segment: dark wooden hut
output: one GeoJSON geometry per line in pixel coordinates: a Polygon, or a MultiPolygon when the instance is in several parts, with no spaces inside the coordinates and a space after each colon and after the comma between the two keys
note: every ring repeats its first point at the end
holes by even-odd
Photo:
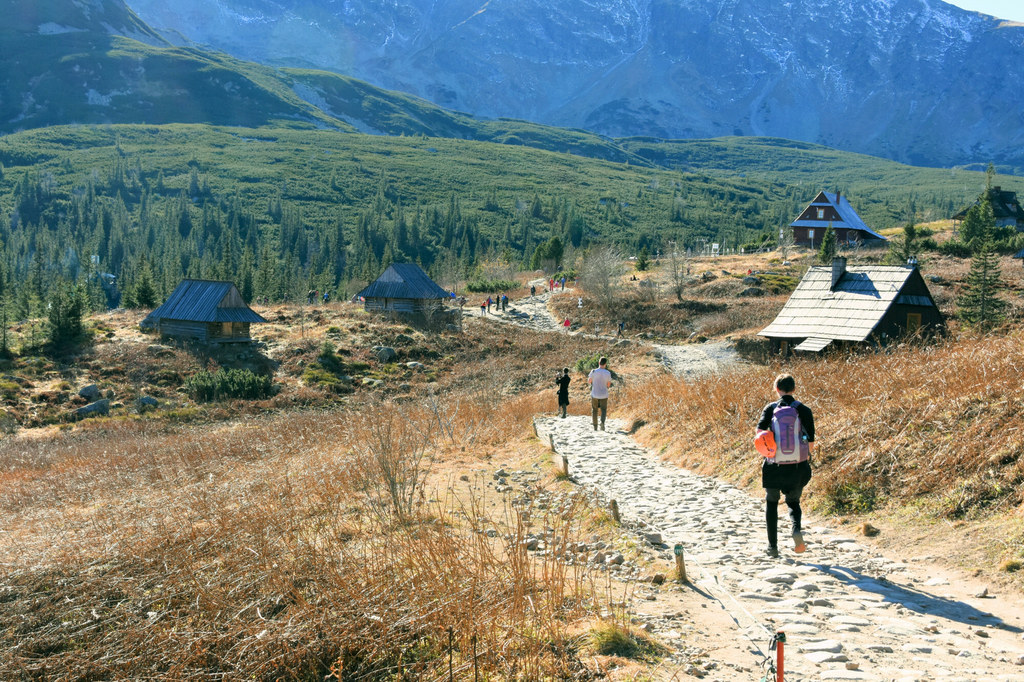
{"type": "Polygon", "coordinates": [[[147,316],[140,325],[146,328],[156,328],[162,336],[185,340],[194,340],[204,344],[239,343],[251,343],[250,324],[268,322],[264,318],[249,308],[233,282],[186,279],[179,284],[164,303],[147,316]]]}
{"type": "Polygon", "coordinates": [[[819,352],[831,345],[880,343],[923,328],[939,329],[944,325],[944,320],[916,266],[846,266],[846,259],[838,256],[831,266],[814,266],[809,269],[775,320],[758,334],[772,340],[774,350],[787,354],[791,350],[819,352]]]}
{"type": "Polygon", "coordinates": [[[965,219],[968,212],[973,206],[978,205],[987,194],[997,226],[1002,227],[1013,227],[1019,231],[1024,231],[1024,207],[1020,203],[1015,192],[1004,190],[999,186],[994,186],[987,190],[971,205],[964,208],[953,216],[954,230],[958,228],[960,223],[965,219]]]}
{"type": "Polygon", "coordinates": [[[443,306],[452,296],[432,280],[417,264],[391,264],[374,282],[358,293],[357,297],[363,301],[365,310],[370,311],[383,311],[410,314],[425,314],[443,306]]]}
{"type": "Polygon", "coordinates": [[[793,231],[793,243],[797,245],[818,248],[828,227],[832,227],[840,244],[859,242],[866,244],[883,244],[887,239],[868,227],[853,208],[846,197],[837,192],[833,193],[821,191],[790,226],[793,231]]]}

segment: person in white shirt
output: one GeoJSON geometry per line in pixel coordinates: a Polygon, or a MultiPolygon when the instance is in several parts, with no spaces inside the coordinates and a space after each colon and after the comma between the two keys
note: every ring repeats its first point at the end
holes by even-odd
{"type": "Polygon", "coordinates": [[[588,376],[588,382],[591,386],[592,419],[594,430],[598,430],[598,411],[600,410],[600,429],[605,431],[605,425],[609,392],[612,382],[611,373],[606,369],[607,357],[600,357],[599,366],[590,372],[588,376]]]}

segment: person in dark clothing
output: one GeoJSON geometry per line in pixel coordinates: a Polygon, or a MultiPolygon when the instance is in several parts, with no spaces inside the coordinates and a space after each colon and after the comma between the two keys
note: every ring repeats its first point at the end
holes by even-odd
{"type": "Polygon", "coordinates": [[[812,474],[809,455],[814,449],[815,432],[813,414],[810,408],[795,399],[792,394],[795,389],[795,380],[790,374],[780,374],[775,378],[774,388],[780,399],[764,406],[755,432],[772,431],[775,412],[779,407],[795,405],[802,433],[801,437],[807,445],[807,458],[802,461],[786,464],[780,464],[766,457],[762,465],[762,484],[766,494],[766,526],[769,546],[766,552],[772,557],[778,556],[777,536],[778,504],[783,495],[790,510],[794,551],[801,554],[806,548],[803,538],[801,522],[802,516],[800,501],[803,489],[811,479],[812,474]]]}
{"type": "Polygon", "coordinates": [[[565,367],[560,373],[556,374],[556,380],[555,382],[558,387],[557,393],[559,410],[561,414],[561,418],[567,417],[567,408],[569,404],[569,395],[568,391],[570,382],[569,368],[565,367]]]}

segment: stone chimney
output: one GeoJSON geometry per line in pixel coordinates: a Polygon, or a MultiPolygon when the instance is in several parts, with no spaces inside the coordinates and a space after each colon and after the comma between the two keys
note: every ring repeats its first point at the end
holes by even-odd
{"type": "Polygon", "coordinates": [[[847,259],[845,257],[835,256],[832,262],[831,284],[830,289],[834,291],[846,270],[847,259]]]}

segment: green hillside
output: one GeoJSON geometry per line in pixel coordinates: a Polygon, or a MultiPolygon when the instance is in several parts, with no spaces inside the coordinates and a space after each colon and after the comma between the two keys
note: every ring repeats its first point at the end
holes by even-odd
{"type": "MultiPolygon", "coordinates": [[[[392,260],[413,260],[438,273],[442,262],[467,274],[482,260],[501,259],[526,267],[538,244],[555,237],[576,248],[607,241],[619,242],[628,253],[646,246],[652,253],[672,240],[691,247],[703,238],[734,248],[772,238],[821,187],[811,182],[803,169],[829,157],[838,177],[860,178],[851,199],[876,228],[900,224],[912,199],[919,214],[942,214],[976,196],[982,173],[958,173],[959,185],[946,173],[825,150],[792,148],[790,167],[771,168],[767,161],[744,174],[744,147],[764,147],[762,140],[722,141],[735,157],[706,155],[718,165],[707,172],[695,163],[691,173],[639,166],[514,145],[420,136],[375,136],[293,126],[245,128],[192,125],[140,126],[61,126],[0,137],[0,235],[2,276],[25,314],[57,279],[77,280],[97,271],[116,276],[123,292],[144,271],[153,273],[159,294],[167,293],[182,276],[238,279],[246,295],[282,299],[313,286],[345,295],[392,260]]],[[[715,149],[716,141],[697,141],[697,149],[715,149]]],[[[105,301],[102,293],[92,292],[97,305],[105,301]]]]}
{"type": "MultiPolygon", "coordinates": [[[[777,138],[728,137],[715,139],[666,141],[649,138],[625,138],[617,141],[623,148],[658,166],[686,172],[703,172],[719,177],[740,178],[796,186],[804,189],[803,195],[809,200],[819,189],[839,190],[846,194],[861,216],[873,227],[883,229],[906,220],[912,205],[918,222],[948,218],[979,194],[985,186],[984,170],[920,168],[861,154],[845,152],[814,144],[777,138]]],[[[1024,194],[1024,179],[1017,176],[1001,175],[996,182],[1006,188],[1024,194]]]]}

